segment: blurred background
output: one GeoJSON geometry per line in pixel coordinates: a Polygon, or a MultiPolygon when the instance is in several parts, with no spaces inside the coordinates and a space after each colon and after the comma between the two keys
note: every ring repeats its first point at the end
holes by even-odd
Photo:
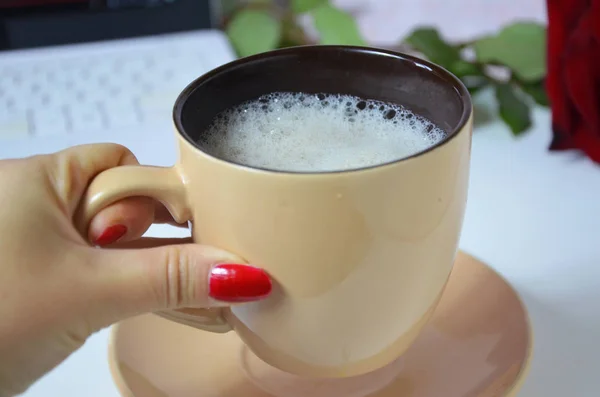
{"type": "Polygon", "coordinates": [[[542,23],[546,23],[546,0],[455,0],[451,1],[437,0],[422,0],[418,1],[404,0],[334,0],[339,6],[355,14],[361,30],[368,41],[387,45],[395,43],[417,26],[434,25],[450,40],[465,41],[480,36],[497,32],[501,27],[516,20],[532,20],[542,23]]]}
{"type": "Polygon", "coordinates": [[[159,123],[168,129],[172,104],[180,91],[198,76],[235,58],[280,47],[313,43],[374,45],[418,53],[447,68],[462,79],[473,94],[482,88],[495,87],[498,102],[514,108],[499,112],[516,136],[530,128],[532,101],[545,105],[543,84],[545,75],[545,4],[543,0],[421,0],[123,0],[0,0],[0,142],[18,145],[4,150],[18,154],[22,142],[33,142],[41,148],[45,147],[40,140],[48,137],[83,136],[101,132],[106,136],[127,129],[141,131],[159,123]],[[515,22],[521,23],[501,37],[496,35],[515,22]],[[514,47],[506,51],[507,42],[514,47]]]}

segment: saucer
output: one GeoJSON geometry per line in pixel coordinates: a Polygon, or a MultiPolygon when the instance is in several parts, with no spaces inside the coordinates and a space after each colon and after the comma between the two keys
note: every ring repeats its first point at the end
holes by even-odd
{"type": "Polygon", "coordinates": [[[526,310],[516,293],[503,278],[486,265],[463,252],[459,252],[448,285],[432,318],[415,342],[404,355],[388,366],[372,373],[348,379],[302,380],[268,366],[251,353],[233,332],[225,334],[213,334],[166,320],[154,315],[145,315],[124,321],[113,327],[109,353],[109,361],[115,383],[124,397],[232,397],[315,396],[319,394],[329,397],[344,396],[358,396],[366,390],[368,397],[488,397],[515,396],[523,383],[530,365],[533,339],[526,310]]]}

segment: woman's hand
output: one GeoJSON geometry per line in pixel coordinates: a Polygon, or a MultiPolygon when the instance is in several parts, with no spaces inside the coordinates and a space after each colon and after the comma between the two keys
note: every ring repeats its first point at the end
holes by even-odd
{"type": "Polygon", "coordinates": [[[139,239],[153,222],[173,222],[164,208],[147,198],[129,198],[106,208],[92,220],[87,236],[82,237],[73,225],[73,217],[83,193],[92,178],[103,170],[122,165],[137,164],[135,157],[125,148],[111,143],[76,147],[54,154],[37,156],[25,159],[0,161],[0,396],[11,396],[21,392],[83,344],[90,334],[119,320],[143,313],[182,307],[203,307],[264,298],[271,290],[270,280],[262,270],[241,264],[241,259],[216,248],[186,243],[187,239],[139,239]],[[220,268],[219,276],[212,276],[215,265],[231,264],[220,268]],[[107,246],[114,249],[98,249],[89,244],[107,246]]]}

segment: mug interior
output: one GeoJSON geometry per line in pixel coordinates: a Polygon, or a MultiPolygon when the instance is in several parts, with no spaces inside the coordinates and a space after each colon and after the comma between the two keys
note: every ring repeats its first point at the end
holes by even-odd
{"type": "Polygon", "coordinates": [[[421,152],[394,161],[401,161],[427,152],[443,144],[460,132],[470,116],[471,102],[469,92],[459,79],[439,66],[412,56],[379,49],[347,46],[329,46],[319,45],[295,47],[263,53],[228,63],[202,76],[190,84],[177,99],[174,109],[174,120],[179,133],[194,146],[203,151],[202,136],[219,113],[247,101],[275,92],[299,92],[311,94],[343,94],[400,105],[432,122],[448,134],[443,140],[421,152]]]}

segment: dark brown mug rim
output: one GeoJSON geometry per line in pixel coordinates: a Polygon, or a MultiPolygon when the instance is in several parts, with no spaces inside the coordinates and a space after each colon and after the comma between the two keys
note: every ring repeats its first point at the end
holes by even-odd
{"type": "Polygon", "coordinates": [[[190,144],[196,149],[215,160],[224,162],[233,166],[251,170],[273,173],[310,175],[327,174],[334,174],[364,171],[395,164],[424,155],[439,148],[449,142],[462,131],[471,116],[472,110],[471,97],[466,87],[459,78],[442,67],[436,64],[414,56],[398,52],[373,47],[338,45],[305,45],[269,51],[237,59],[222,65],[202,75],[186,86],[176,99],[173,110],[173,120],[178,133],[190,144]],[[185,131],[182,121],[182,116],[184,105],[195,90],[203,84],[226,70],[276,56],[306,51],[314,51],[319,49],[334,51],[341,51],[353,53],[369,53],[373,55],[391,57],[401,61],[407,61],[416,67],[423,68],[435,74],[451,85],[461,100],[463,107],[459,121],[443,140],[423,150],[402,158],[374,165],[357,168],[328,171],[295,171],[277,170],[241,164],[222,159],[212,155],[197,145],[185,131]]]}

